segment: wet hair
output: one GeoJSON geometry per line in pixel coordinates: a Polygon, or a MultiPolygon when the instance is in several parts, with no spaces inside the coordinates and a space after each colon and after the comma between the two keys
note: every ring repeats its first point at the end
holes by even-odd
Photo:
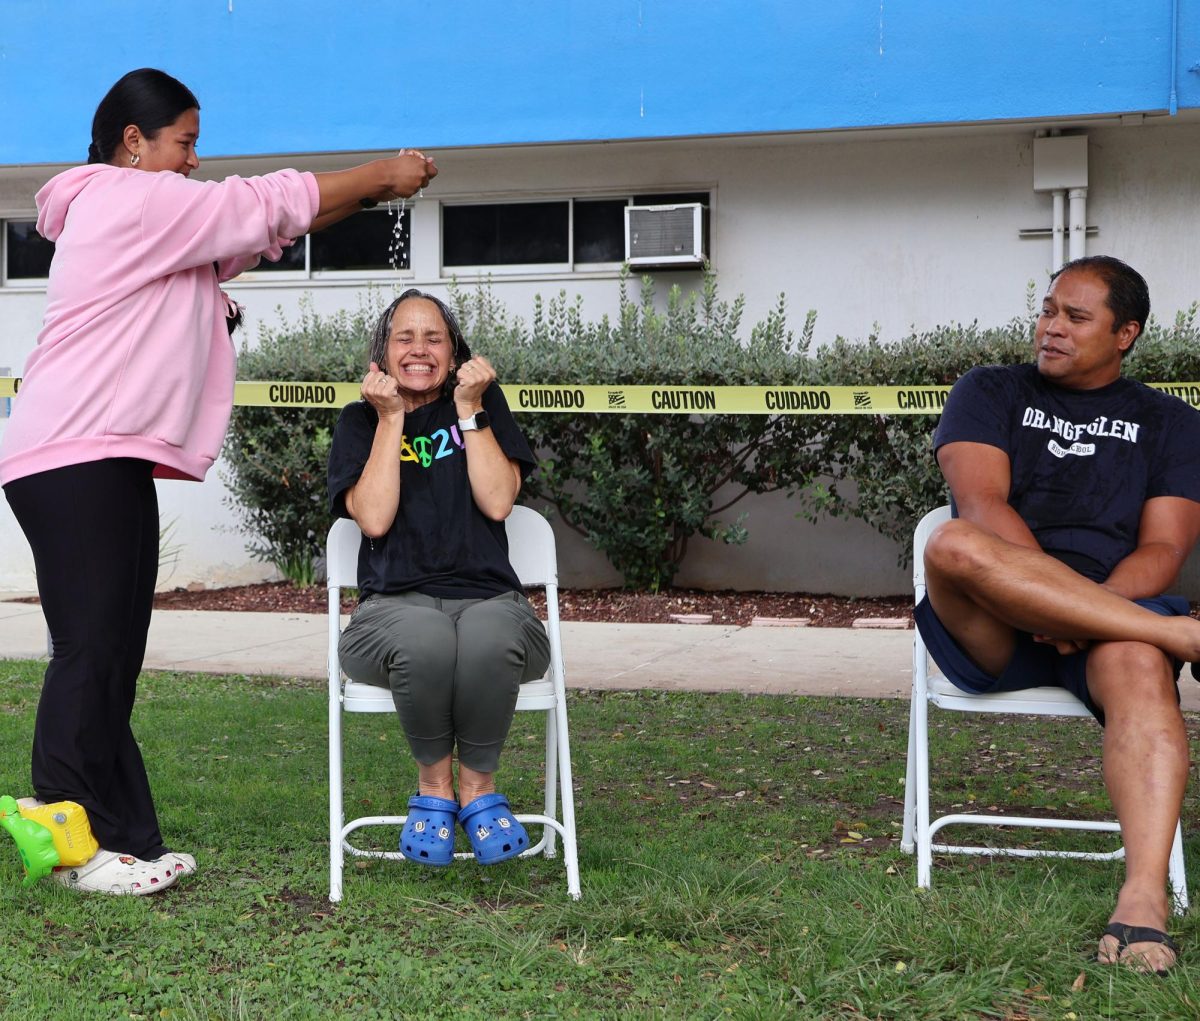
{"type": "Polygon", "coordinates": [[[231,315],[227,314],[225,318],[229,336],[232,337],[235,331],[243,325],[244,317],[244,313],[239,305],[235,314],[231,315]]]}
{"type": "MultiPolygon", "coordinates": [[[[244,319],[244,310],[240,304],[233,302],[233,306],[235,310],[232,314],[226,311],[225,319],[229,336],[232,337],[235,331],[243,325],[244,319]]],[[[219,281],[220,267],[220,263],[215,261],[212,265],[215,273],[219,281]]]]}
{"type": "Polygon", "coordinates": [[[400,304],[410,299],[421,299],[431,302],[438,308],[447,329],[452,344],[451,365],[450,371],[442,389],[443,396],[451,397],[457,384],[456,373],[458,366],[471,358],[471,352],[455,315],[441,299],[415,288],[411,288],[405,291],[386,308],[377,321],[371,335],[369,359],[386,371],[386,356],[394,313],[400,304]]]}
{"type": "MultiPolygon", "coordinates": [[[[1139,328],[1134,343],[1141,336],[1149,316],[1150,301],[1147,283],[1141,274],[1124,262],[1112,256],[1091,256],[1071,260],[1051,276],[1051,283],[1066,272],[1087,272],[1097,277],[1109,288],[1106,303],[1114,318],[1113,333],[1118,332],[1127,322],[1135,322],[1139,328]]],[[[1134,346],[1132,342],[1122,354],[1124,358],[1134,346]]]]}
{"type": "Polygon", "coordinates": [[[147,139],[154,139],[162,128],[172,124],[188,109],[201,109],[195,95],[179,81],[162,71],[150,68],[143,68],[127,73],[113,85],[98,106],[93,120],[91,143],[88,149],[88,164],[110,163],[121,144],[126,126],[135,125],[147,139]]]}

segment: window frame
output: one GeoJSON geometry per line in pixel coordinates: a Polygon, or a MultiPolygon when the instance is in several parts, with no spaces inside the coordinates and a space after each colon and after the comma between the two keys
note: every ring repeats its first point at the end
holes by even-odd
{"type": "MultiPolygon", "coordinates": [[[[438,214],[438,268],[443,280],[458,278],[506,278],[548,276],[612,275],[620,272],[626,260],[599,262],[579,262],[575,260],[575,203],[621,200],[626,207],[660,194],[667,200],[683,194],[705,195],[705,209],[712,209],[714,186],[693,189],[676,187],[664,189],[660,193],[625,190],[620,192],[572,193],[568,195],[541,193],[513,197],[481,199],[469,196],[440,200],[438,214]],[[478,265],[447,265],[445,261],[445,231],[443,209],[452,206],[519,205],[561,201],[568,203],[567,263],[486,264],[478,265]]],[[[624,227],[622,223],[621,248],[624,252],[624,227]]]]}
{"type": "MultiPolygon", "coordinates": [[[[552,279],[609,277],[620,273],[626,261],[582,262],[575,260],[577,203],[620,201],[623,205],[642,204],[661,195],[665,201],[683,195],[703,196],[709,212],[715,207],[716,185],[690,187],[673,186],[650,192],[634,188],[588,192],[540,192],[525,194],[460,195],[438,200],[436,216],[416,215],[417,203],[410,200],[405,206],[409,220],[408,245],[409,266],[403,269],[319,270],[312,269],[311,235],[305,235],[295,243],[304,245],[304,269],[274,270],[253,269],[245,271],[226,283],[258,289],[277,287],[395,283],[409,284],[419,278],[438,285],[457,279],[552,279]],[[520,205],[546,202],[565,202],[568,208],[566,248],[569,258],[566,262],[447,266],[444,260],[445,238],[443,209],[450,206],[520,205]],[[417,248],[424,250],[424,258],[417,258],[417,248]],[[429,248],[437,252],[431,259],[429,248]]],[[[34,291],[46,289],[48,277],[10,278],[8,274],[8,221],[36,222],[36,212],[19,209],[0,210],[0,289],[7,291],[34,291]]],[[[384,206],[355,215],[389,215],[389,210],[384,206]]],[[[710,261],[713,255],[710,217],[707,232],[710,261]]],[[[619,241],[624,252],[624,236],[619,241]]]]}
{"type": "MultiPolygon", "coordinates": [[[[376,269],[334,270],[326,269],[313,269],[311,245],[313,234],[306,234],[295,243],[304,245],[304,268],[289,270],[263,270],[258,267],[245,271],[226,283],[265,285],[280,283],[304,283],[360,281],[373,282],[401,279],[411,279],[415,278],[413,251],[413,204],[404,206],[408,216],[409,228],[408,232],[409,258],[409,267],[393,269],[387,266],[376,269]]],[[[353,215],[358,216],[369,216],[392,215],[385,204],[353,215]]]]}
{"type": "MultiPolygon", "coordinates": [[[[257,267],[244,271],[225,283],[256,286],[289,285],[300,283],[359,281],[372,282],[414,278],[412,247],[412,207],[409,205],[409,266],[394,270],[387,266],[376,269],[348,270],[312,270],[311,235],[307,234],[296,240],[296,245],[303,245],[304,259],[303,269],[264,270],[257,267]]],[[[13,222],[36,223],[36,213],[19,211],[11,213],[0,212],[0,288],[7,290],[45,290],[49,276],[33,277],[10,277],[8,268],[9,248],[8,223],[13,222]]],[[[382,214],[372,210],[355,215],[387,215],[388,211],[383,207],[382,214]]]]}
{"type": "Polygon", "coordinates": [[[501,201],[481,201],[471,197],[440,201],[438,214],[439,269],[443,280],[459,276],[523,276],[545,274],[566,274],[574,272],[572,261],[549,263],[476,264],[448,265],[445,261],[445,240],[446,236],[444,210],[448,207],[513,206],[564,202],[567,206],[567,254],[571,254],[573,250],[573,199],[560,196],[521,196],[520,198],[501,201]]]}
{"type": "Polygon", "coordinates": [[[48,283],[48,276],[34,277],[19,277],[13,278],[9,276],[8,263],[9,254],[8,227],[9,222],[18,222],[36,224],[37,212],[22,211],[8,212],[0,211],[0,288],[7,290],[44,290],[48,283]]]}
{"type": "MultiPolygon", "coordinates": [[[[612,261],[577,262],[574,257],[575,247],[575,207],[577,203],[586,204],[600,202],[614,202],[620,200],[625,208],[635,203],[635,196],[628,194],[619,195],[600,195],[574,196],[571,200],[571,207],[569,249],[572,255],[573,272],[618,272],[624,264],[624,258],[612,261]]],[[[622,212],[621,229],[618,234],[619,248],[623,253],[625,246],[623,221],[625,215],[622,212]]]]}
{"type": "MultiPolygon", "coordinates": [[[[389,266],[373,269],[338,270],[332,269],[312,269],[311,246],[312,234],[305,235],[306,251],[305,265],[309,281],[342,281],[346,280],[385,281],[400,278],[410,279],[414,278],[413,228],[415,203],[406,199],[399,215],[408,215],[408,266],[394,269],[389,266]]],[[[354,217],[371,216],[394,216],[386,203],[382,203],[375,208],[354,214],[354,217]]]]}

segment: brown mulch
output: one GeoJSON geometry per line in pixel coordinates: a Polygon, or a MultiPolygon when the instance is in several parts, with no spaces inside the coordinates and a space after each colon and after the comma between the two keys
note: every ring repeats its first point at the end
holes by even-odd
{"type": "MultiPolygon", "coordinates": [[[[624,623],[674,623],[672,615],[711,614],[713,625],[749,626],[754,618],[807,618],[813,627],[850,627],[858,617],[903,618],[912,626],[911,596],[857,598],[799,593],[720,591],[674,588],[655,593],[610,589],[561,589],[558,596],[562,621],[624,623]]],[[[193,591],[180,588],[155,594],[156,610],[235,611],[320,614],[326,611],[326,590],[320,586],[302,588],[285,581],[193,591]]],[[[544,616],[544,597],[539,590],[528,594],[538,613],[544,616]]],[[[1200,603],[1192,603],[1192,616],[1200,619],[1200,603]]],[[[354,600],[343,600],[343,612],[353,610],[354,600]]],[[[25,597],[10,602],[38,603],[37,597],[25,597]]]]}
{"type": "MultiPolygon", "coordinates": [[[[848,627],[856,617],[911,617],[910,597],[855,599],[825,595],[671,589],[655,593],[627,591],[618,589],[574,589],[559,591],[560,616],[565,621],[640,623],[672,623],[671,614],[712,614],[713,624],[747,626],[754,617],[809,618],[812,626],[848,627]]],[[[157,609],[322,613],[326,610],[326,592],[323,587],[299,588],[287,582],[279,582],[196,591],[179,588],[156,595],[155,605],[157,609]]],[[[542,594],[533,592],[530,599],[540,611],[542,607],[542,594]]]]}
{"type": "MultiPolygon", "coordinates": [[[[564,621],[626,623],[673,623],[672,615],[711,614],[713,625],[749,626],[754,617],[779,618],[807,618],[814,627],[849,627],[860,617],[905,618],[912,627],[911,596],[860,598],[797,593],[714,591],[670,589],[655,593],[608,589],[564,589],[559,592],[560,617],[564,621]]],[[[192,591],[182,588],[155,594],[155,608],[170,610],[271,612],[280,613],[325,613],[327,591],[321,586],[299,588],[286,581],[192,591]]],[[[544,616],[544,597],[537,591],[529,593],[532,604],[544,616]]],[[[1200,603],[1193,603],[1191,616],[1200,618],[1200,603]]],[[[8,601],[36,604],[36,596],[8,601]]],[[[343,611],[350,612],[355,601],[343,600],[343,611]]]]}

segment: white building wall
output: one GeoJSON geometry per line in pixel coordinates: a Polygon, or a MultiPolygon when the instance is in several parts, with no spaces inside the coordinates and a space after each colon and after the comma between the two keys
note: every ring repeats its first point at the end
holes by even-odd
{"type": "MultiPolygon", "coordinates": [[[[816,341],[863,337],[877,327],[884,339],[954,320],[998,324],[1024,312],[1026,283],[1044,284],[1050,268],[1050,241],[1020,239],[1019,229],[1050,226],[1050,196],[1032,192],[1032,127],[990,128],[852,135],[645,142],[463,150],[436,153],[442,173],[413,208],[413,268],[394,283],[443,290],[438,239],[438,201],[712,190],[711,254],[725,298],[745,293],[747,330],[784,292],[797,329],[809,307],[818,310],[816,341]]],[[[1124,257],[1147,275],[1158,316],[1166,319],[1200,297],[1200,252],[1194,241],[1200,183],[1193,171],[1200,153],[1200,124],[1177,119],[1129,127],[1091,128],[1088,222],[1099,228],[1087,251],[1124,257]]],[[[723,547],[696,538],[679,579],[680,584],[873,595],[905,591],[909,584],[893,546],[859,523],[804,524],[788,501],[777,496],[744,502],[732,511],[750,510],[751,540],[744,547],[723,547]]],[[[182,546],[180,561],[167,583],[231,584],[268,577],[269,567],[248,560],[228,509],[218,467],[204,484],[160,483],[163,521],[176,521],[174,541],[182,546]]],[[[258,324],[275,322],[277,304],[293,317],[304,295],[322,312],[356,305],[362,279],[328,281],[241,281],[228,289],[248,308],[246,337],[255,338],[258,324]]],[[[617,274],[609,270],[574,274],[491,274],[491,287],[513,312],[528,317],[534,295],[582,294],[586,316],[594,318],[617,308],[617,274]]],[[[0,288],[0,364],[19,370],[34,341],[45,295],[39,288],[0,288]]],[[[32,590],[34,573],[24,541],[6,506],[0,507],[0,591],[32,590]]],[[[59,168],[0,168],[0,215],[30,214],[36,186],[59,168]]],[[[564,580],[571,585],[615,583],[618,577],[574,535],[563,535],[564,580]]],[[[214,176],[270,170],[282,161],[240,159],[208,162],[201,169],[214,176]]],[[[343,155],[287,161],[306,169],[330,169],[357,161],[343,155]]],[[[663,284],[695,284],[699,274],[662,274],[663,284]]]]}

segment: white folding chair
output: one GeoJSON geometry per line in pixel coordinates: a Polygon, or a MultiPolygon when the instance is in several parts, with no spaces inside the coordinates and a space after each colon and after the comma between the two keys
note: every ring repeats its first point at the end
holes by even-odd
{"type": "MultiPolygon", "coordinates": [[[[548,858],[556,857],[556,837],[561,836],[569,895],[576,900],[581,897],[563,662],[557,596],[557,567],[554,534],[546,519],[532,509],[516,506],[505,523],[511,564],[523,585],[545,588],[551,661],[545,677],[521,685],[515,710],[546,712],[544,814],[517,814],[522,823],[542,826],[541,839],[523,852],[521,858],[541,853],[548,858]],[[555,808],[561,799],[561,819],[555,808]]],[[[338,655],[341,588],[357,586],[357,563],[362,534],[353,521],[340,518],[329,531],[327,547],[329,747],[330,765],[330,901],[342,900],[344,855],[402,861],[400,850],[381,851],[358,848],[348,839],[355,831],[368,826],[402,826],[407,816],[367,816],[344,821],[342,713],[395,713],[394,702],[388,689],[343,678],[338,655]]],[[[459,852],[456,858],[472,858],[470,853],[459,852]]]]}
{"type": "MultiPolygon", "coordinates": [[[[1085,705],[1065,689],[1045,687],[983,695],[967,693],[951,684],[930,661],[919,631],[914,629],[912,686],[902,842],[902,849],[910,854],[917,850],[917,887],[931,887],[932,854],[998,855],[1106,860],[1122,859],[1124,847],[1108,852],[1033,849],[995,845],[969,846],[933,843],[933,836],[946,826],[961,824],[995,827],[1052,828],[1120,833],[1117,821],[1093,821],[1063,818],[1008,816],[971,813],[949,814],[930,820],[930,770],[928,736],[928,706],[959,712],[998,713],[1041,716],[1092,717],[1085,705]]],[[[913,548],[913,577],[916,603],[925,595],[923,553],[933,529],[950,518],[950,507],[943,506],[926,514],[915,530],[913,548]]],[[[1178,823],[1168,866],[1175,914],[1187,911],[1188,901],[1181,833],[1178,823]]]]}

